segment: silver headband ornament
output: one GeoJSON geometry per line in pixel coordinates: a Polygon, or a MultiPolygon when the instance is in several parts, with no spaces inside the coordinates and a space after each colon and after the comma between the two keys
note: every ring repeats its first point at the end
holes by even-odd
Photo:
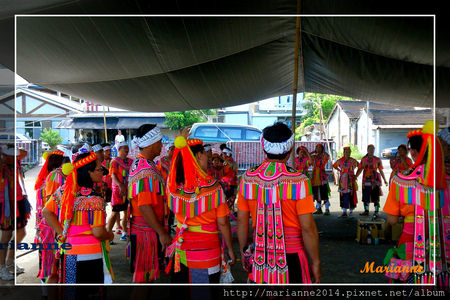
{"type": "Polygon", "coordinates": [[[93,152],[97,152],[104,149],[102,147],[100,144],[97,144],[93,146],[92,149],[93,152]]]}
{"type": "Polygon", "coordinates": [[[134,137],[133,142],[135,144],[140,148],[144,148],[149,146],[157,142],[162,139],[162,134],[159,128],[157,127],[156,127],[146,133],[143,137],[139,138],[136,136],[134,137]]]}
{"type": "Polygon", "coordinates": [[[277,142],[279,143],[271,142],[267,141],[262,135],[261,137],[261,141],[263,148],[266,153],[273,154],[275,155],[288,153],[290,151],[294,144],[294,134],[292,134],[290,138],[283,142],[277,142]]]}

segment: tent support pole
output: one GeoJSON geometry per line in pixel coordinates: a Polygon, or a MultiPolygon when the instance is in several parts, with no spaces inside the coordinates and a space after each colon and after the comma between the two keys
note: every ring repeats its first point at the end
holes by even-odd
{"type": "Polygon", "coordinates": [[[102,105],[103,109],[103,115],[104,127],[105,143],[108,143],[107,129],[106,124],[106,120],[105,107],[106,106],[102,105]]]}
{"type": "Polygon", "coordinates": [[[334,184],[336,185],[338,182],[337,177],[334,171],[333,165],[334,163],[333,154],[331,151],[330,143],[328,137],[328,130],[326,127],[323,116],[323,112],[321,104],[321,99],[319,96],[319,111],[321,122],[322,131],[325,137],[329,155],[330,155],[330,159],[332,167],[331,168],[331,172],[333,176],[334,184]]]}
{"type": "MultiPolygon", "coordinates": [[[[301,20],[300,16],[296,16],[296,40],[295,44],[294,65],[294,73],[293,92],[292,113],[292,117],[291,128],[295,137],[296,119],[296,109],[298,88],[299,58],[301,55],[301,67],[302,93],[305,89],[304,76],[303,61],[301,39],[301,20]]],[[[291,151],[291,166],[295,168],[295,142],[294,144],[293,151],[291,151]]],[[[301,0],[297,0],[297,15],[299,15],[301,10],[301,0]]]]}

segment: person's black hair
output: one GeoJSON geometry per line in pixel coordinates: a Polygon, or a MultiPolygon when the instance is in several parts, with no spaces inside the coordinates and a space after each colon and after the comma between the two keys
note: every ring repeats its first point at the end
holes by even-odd
{"type": "MultiPolygon", "coordinates": [[[[182,153],[179,153],[176,165],[177,170],[176,175],[176,180],[177,184],[183,184],[185,180],[184,172],[186,171],[189,172],[189,170],[184,170],[182,157],[181,154],[182,153]]],[[[200,144],[197,145],[191,146],[190,147],[190,148],[194,156],[194,158],[197,153],[203,153],[204,151],[204,146],[200,144]]]]}
{"type": "Polygon", "coordinates": [[[298,156],[301,149],[301,147],[299,147],[296,149],[296,153],[298,156]]]}
{"type": "Polygon", "coordinates": [[[90,145],[90,144],[85,142],[81,142],[76,144],[72,147],[72,153],[74,154],[78,152],[78,150],[86,144],[90,145]]]}
{"type": "Polygon", "coordinates": [[[101,146],[103,148],[108,146],[112,146],[110,144],[106,143],[102,143],[101,146]]]}
{"type": "MultiPolygon", "coordinates": [[[[138,128],[136,132],[136,136],[137,138],[141,138],[151,130],[152,130],[158,125],[154,124],[143,124],[138,128]]],[[[139,147],[140,150],[144,149],[140,147],[139,147]]]]}
{"type": "Polygon", "coordinates": [[[222,151],[226,148],[227,148],[226,144],[224,143],[220,145],[220,150],[222,151]]]}
{"type": "MultiPolygon", "coordinates": [[[[273,125],[267,127],[263,129],[263,138],[268,141],[274,143],[278,143],[283,142],[287,140],[292,136],[292,132],[290,128],[285,124],[281,122],[277,122],[273,125]]],[[[288,156],[289,152],[282,154],[271,154],[264,151],[269,159],[283,160],[284,159],[288,156]]]]}
{"type": "Polygon", "coordinates": [[[59,168],[63,163],[64,157],[61,155],[60,155],[53,154],[48,157],[47,171],[50,172],[57,168],[59,168]]]}
{"type": "Polygon", "coordinates": [[[414,135],[416,136],[411,136],[408,141],[408,147],[417,151],[418,152],[420,152],[423,142],[423,138],[419,135],[414,135]]]}
{"type": "MultiPolygon", "coordinates": [[[[97,164],[97,160],[95,160],[81,167],[76,170],[77,174],[77,183],[79,187],[93,188],[94,184],[94,183],[91,178],[89,172],[94,172],[96,168],[97,164]]],[[[78,155],[74,161],[74,163],[84,158],[88,157],[91,153],[92,152],[87,152],[89,153],[85,153],[78,155]]]]}
{"type": "Polygon", "coordinates": [[[397,149],[398,150],[400,150],[402,148],[406,151],[407,151],[407,147],[406,146],[402,144],[403,145],[399,145],[397,149]]]}

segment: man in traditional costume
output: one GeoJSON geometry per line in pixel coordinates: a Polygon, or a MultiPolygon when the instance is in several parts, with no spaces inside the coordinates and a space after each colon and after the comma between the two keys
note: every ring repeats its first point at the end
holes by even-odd
{"type": "Polygon", "coordinates": [[[315,210],[312,194],[311,184],[308,177],[286,165],[294,144],[294,135],[284,123],[277,123],[272,126],[264,128],[261,140],[262,146],[268,158],[260,165],[249,169],[243,176],[238,193],[238,237],[244,269],[250,272],[250,263],[251,269],[250,280],[256,283],[280,284],[293,283],[319,283],[321,278],[317,228],[312,214],[315,210]],[[248,246],[248,239],[249,217],[252,217],[252,225],[254,232],[253,246],[248,246]],[[307,254],[311,262],[313,280],[310,275],[310,269],[307,254]],[[253,250],[250,262],[245,258],[253,250]]]}
{"type": "Polygon", "coordinates": [[[164,226],[164,207],[165,183],[162,174],[156,165],[153,160],[160,155],[162,144],[161,142],[162,136],[160,129],[153,124],[145,124],[138,128],[137,135],[133,141],[139,148],[139,154],[133,162],[130,169],[129,184],[128,188],[130,201],[130,210],[129,243],[127,255],[130,259],[130,265],[133,276],[133,283],[146,283],[151,282],[159,278],[160,273],[158,255],[158,236],[163,251],[171,242],[171,238],[164,226]]]}
{"type": "Polygon", "coordinates": [[[356,177],[358,177],[364,170],[362,181],[362,200],[364,204],[364,212],[359,215],[365,216],[369,216],[369,207],[370,203],[374,203],[375,210],[374,217],[378,217],[380,196],[382,195],[382,191],[381,176],[387,186],[388,185],[383,171],[383,167],[381,159],[375,156],[374,153],[375,149],[374,145],[370,144],[367,148],[368,153],[362,158],[357,170],[356,177]]]}
{"type": "Polygon", "coordinates": [[[357,186],[355,174],[355,171],[358,165],[357,160],[351,157],[351,147],[344,147],[343,152],[344,156],[336,161],[332,167],[340,172],[339,183],[339,187],[338,191],[340,194],[340,205],[343,211],[341,217],[347,217],[347,210],[349,210],[349,214],[352,214],[353,209],[357,206],[357,186]]]}
{"type": "MultiPolygon", "coordinates": [[[[168,181],[169,207],[174,212],[177,219],[177,234],[172,243],[165,253],[172,259],[166,270],[171,272],[171,282],[176,283],[219,283],[221,272],[224,262],[224,256],[219,237],[219,231],[225,239],[228,257],[233,265],[235,261],[235,255],[233,250],[230,225],[228,217],[229,209],[225,201],[224,192],[220,183],[212,177],[207,174],[208,164],[208,156],[204,149],[202,140],[194,139],[186,140],[187,130],[184,136],[178,136],[175,141],[175,150],[168,181]]],[[[198,299],[195,295],[198,290],[192,289],[193,299],[198,299]]],[[[208,295],[204,295],[204,298],[208,299],[208,295]]]]}
{"type": "Polygon", "coordinates": [[[448,249],[448,235],[449,229],[448,225],[449,209],[448,195],[444,195],[448,190],[445,180],[445,172],[443,163],[442,146],[433,133],[438,131],[433,121],[427,121],[422,129],[410,131],[407,135],[411,156],[415,162],[410,169],[393,177],[386,202],[383,209],[388,215],[388,221],[391,225],[395,225],[401,215],[404,219],[403,231],[398,242],[399,247],[389,250],[384,260],[384,264],[392,268],[405,266],[410,267],[421,267],[413,273],[409,272],[387,272],[386,276],[397,282],[418,283],[435,283],[448,287],[448,253],[441,258],[441,247],[448,249]],[[445,234],[447,239],[445,243],[442,239],[445,234]],[[442,219],[437,222],[437,215],[442,219]],[[436,274],[436,282],[432,273],[436,274]],[[444,235],[440,234],[444,230],[444,235]]]}

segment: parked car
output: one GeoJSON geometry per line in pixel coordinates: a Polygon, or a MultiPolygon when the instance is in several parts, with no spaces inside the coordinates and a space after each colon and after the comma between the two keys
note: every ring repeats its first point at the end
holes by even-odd
{"type": "Polygon", "coordinates": [[[24,135],[19,133],[9,132],[0,132],[0,143],[5,144],[9,144],[9,143],[13,144],[16,140],[16,142],[25,143],[31,143],[31,139],[24,135]]]}
{"type": "Polygon", "coordinates": [[[397,148],[399,147],[389,147],[391,148],[386,148],[382,150],[381,154],[382,158],[390,159],[391,158],[395,157],[397,154],[398,150],[397,148]]]}
{"type": "Polygon", "coordinates": [[[196,123],[192,125],[190,138],[194,138],[201,139],[206,143],[225,143],[229,141],[259,141],[261,136],[262,131],[255,127],[247,125],[234,124],[224,123],[196,123]]]}

